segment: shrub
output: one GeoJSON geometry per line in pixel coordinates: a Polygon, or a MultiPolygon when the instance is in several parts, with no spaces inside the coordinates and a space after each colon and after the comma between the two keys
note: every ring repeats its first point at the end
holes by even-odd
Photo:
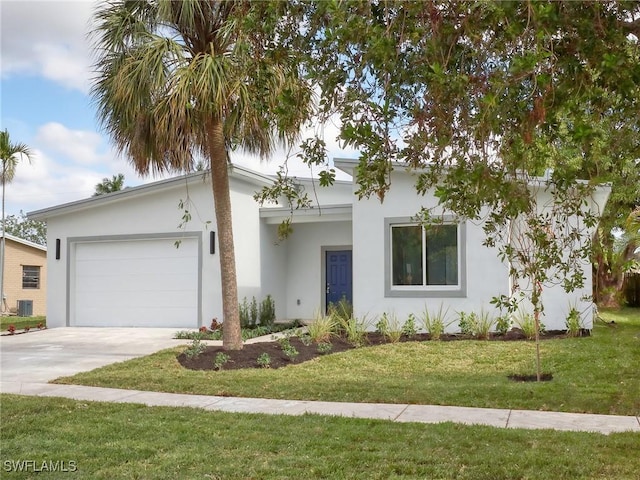
{"type": "Polygon", "coordinates": [[[202,325],[199,329],[199,332],[202,333],[207,333],[207,327],[203,326],[202,325]]]}
{"type": "Polygon", "coordinates": [[[481,308],[480,314],[476,316],[476,322],[473,326],[473,331],[472,333],[476,338],[485,340],[489,338],[489,335],[492,330],[495,323],[495,320],[490,313],[485,311],[481,308]]]}
{"type": "Polygon", "coordinates": [[[332,316],[341,324],[347,321],[353,317],[353,308],[350,302],[343,296],[339,302],[335,303],[330,303],[328,307],[328,314],[332,316]]]}
{"type": "Polygon", "coordinates": [[[311,336],[307,334],[302,334],[299,332],[298,331],[298,336],[301,342],[306,346],[310,346],[313,342],[313,340],[311,336]]]}
{"type": "Polygon", "coordinates": [[[376,324],[376,331],[384,336],[389,342],[393,343],[397,343],[400,339],[402,335],[402,329],[400,326],[396,315],[392,314],[390,319],[385,312],[380,319],[376,324]]]}
{"type": "MultiPolygon", "coordinates": [[[[533,314],[527,312],[522,309],[518,309],[518,310],[513,316],[513,321],[516,326],[521,329],[526,338],[530,340],[535,338],[536,333],[535,324],[535,320],[533,314]]],[[[543,332],[545,329],[544,323],[540,322],[540,332],[543,332]]]]}
{"type": "Polygon", "coordinates": [[[257,324],[258,320],[258,305],[255,296],[253,296],[249,308],[249,327],[252,328],[257,324]]]}
{"type": "Polygon", "coordinates": [[[185,350],[183,353],[190,359],[194,358],[198,356],[203,353],[206,347],[199,338],[194,338],[193,340],[185,350]]]}
{"type": "Polygon", "coordinates": [[[576,337],[581,336],[583,327],[582,323],[582,319],[580,313],[574,305],[570,309],[567,317],[565,321],[567,332],[568,337],[576,337]]]}
{"type": "Polygon", "coordinates": [[[30,326],[25,326],[24,328],[24,332],[29,332],[31,328],[30,326]]]}
{"type": "Polygon", "coordinates": [[[269,368],[271,364],[271,358],[269,354],[265,352],[261,354],[260,354],[257,359],[257,364],[263,368],[269,368]]]}
{"type": "Polygon", "coordinates": [[[222,324],[219,323],[217,319],[218,318],[213,318],[211,322],[210,329],[212,331],[216,331],[221,329],[222,328],[222,324]]]}
{"type": "Polygon", "coordinates": [[[508,315],[503,315],[496,318],[496,331],[501,334],[504,335],[509,329],[511,325],[511,320],[508,315]]]}
{"type": "Polygon", "coordinates": [[[248,328],[250,324],[250,319],[249,304],[245,296],[241,303],[239,303],[239,313],[241,328],[248,328]]]}
{"type": "Polygon", "coordinates": [[[402,334],[408,337],[415,337],[418,332],[415,316],[413,314],[409,314],[408,318],[405,322],[402,327],[402,334]]]}
{"type": "Polygon", "coordinates": [[[432,340],[440,340],[448,325],[445,321],[447,315],[448,309],[443,312],[443,308],[441,304],[438,311],[432,312],[425,308],[421,319],[425,330],[429,333],[432,340]]]}
{"type": "Polygon", "coordinates": [[[7,329],[8,332],[12,335],[14,335],[16,330],[16,329],[15,325],[11,324],[10,324],[7,329]]]}
{"type": "Polygon", "coordinates": [[[335,333],[338,321],[331,315],[323,316],[318,313],[314,321],[307,325],[307,330],[308,334],[315,343],[319,343],[329,341],[330,339],[335,333]]]}
{"type": "Polygon", "coordinates": [[[290,344],[289,337],[284,337],[278,340],[278,341],[282,349],[284,354],[287,356],[290,361],[295,359],[299,353],[294,347],[290,344]]]}
{"type": "Polygon", "coordinates": [[[260,321],[260,325],[265,326],[273,326],[276,318],[275,303],[271,295],[267,295],[267,296],[261,303],[259,315],[260,321]]]}
{"type": "Polygon", "coordinates": [[[354,317],[346,318],[338,317],[339,328],[346,337],[347,340],[352,346],[359,347],[365,344],[366,328],[367,323],[365,318],[360,322],[354,317]]]}
{"type": "Polygon", "coordinates": [[[322,354],[326,354],[330,353],[333,347],[332,343],[326,342],[321,342],[317,344],[317,349],[318,353],[322,354]]]}
{"type": "Polygon", "coordinates": [[[467,314],[466,312],[458,312],[458,320],[460,332],[465,335],[473,335],[474,329],[474,325],[477,323],[476,314],[473,312],[467,314]]]}
{"type": "Polygon", "coordinates": [[[214,369],[218,370],[222,370],[222,367],[228,362],[230,358],[229,355],[222,352],[218,352],[215,357],[213,363],[213,365],[214,369]]]}

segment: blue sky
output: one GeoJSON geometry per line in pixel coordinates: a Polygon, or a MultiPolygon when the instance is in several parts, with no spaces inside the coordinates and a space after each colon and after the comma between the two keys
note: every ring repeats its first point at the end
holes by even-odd
{"type": "MultiPolygon", "coordinates": [[[[89,197],[94,191],[96,183],[117,173],[125,173],[125,185],[132,186],[156,180],[137,176],[125,158],[119,157],[113,149],[109,139],[100,129],[89,93],[91,73],[91,51],[87,36],[95,3],[90,0],[0,0],[0,129],[9,131],[11,141],[26,143],[34,153],[32,165],[24,162],[19,165],[13,183],[6,188],[6,212],[16,214],[21,210],[27,212],[89,197]]],[[[232,154],[232,161],[267,173],[275,172],[286,156],[281,150],[275,154],[268,164],[240,153],[232,154]]],[[[331,156],[354,157],[356,152],[340,150],[334,139],[337,133],[336,126],[325,127],[325,136],[331,156]]],[[[290,162],[290,175],[309,176],[308,169],[290,162]]]]}

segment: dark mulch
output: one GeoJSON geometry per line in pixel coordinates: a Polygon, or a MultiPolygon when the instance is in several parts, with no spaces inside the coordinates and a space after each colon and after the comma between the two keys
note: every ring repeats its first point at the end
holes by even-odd
{"type": "MultiPolygon", "coordinates": [[[[262,368],[257,361],[258,357],[264,353],[268,354],[271,360],[269,368],[273,369],[301,363],[312,360],[323,355],[341,352],[356,348],[342,337],[334,337],[331,341],[332,349],[327,353],[320,352],[316,343],[306,345],[296,336],[289,339],[291,346],[298,350],[298,355],[293,358],[287,357],[278,341],[261,342],[249,344],[245,344],[242,350],[232,351],[226,351],[220,346],[207,346],[204,352],[196,357],[189,358],[183,352],[176,357],[183,367],[194,370],[214,370],[214,360],[217,354],[222,352],[230,357],[221,369],[228,370],[250,368],[262,368]]],[[[519,329],[513,329],[504,335],[492,334],[488,340],[493,341],[521,341],[527,339],[519,329]]],[[[369,332],[366,337],[366,345],[371,346],[389,343],[385,337],[378,333],[369,332]]],[[[566,331],[548,331],[541,334],[540,339],[566,338],[566,331]]],[[[429,334],[419,334],[411,337],[402,336],[400,342],[419,341],[426,341],[430,340],[429,334]]],[[[442,335],[441,341],[451,341],[471,339],[469,335],[454,334],[442,335]]]]}
{"type": "MultiPolygon", "coordinates": [[[[507,376],[509,379],[516,382],[534,382],[538,381],[537,378],[537,374],[512,374],[507,376]]],[[[540,381],[549,381],[553,379],[553,375],[550,373],[542,373],[540,377],[540,381]]]]}

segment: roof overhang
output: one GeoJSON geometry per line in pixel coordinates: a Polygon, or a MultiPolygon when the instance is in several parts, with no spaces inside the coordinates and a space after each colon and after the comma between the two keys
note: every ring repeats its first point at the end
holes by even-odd
{"type": "Polygon", "coordinates": [[[352,221],[352,205],[348,204],[342,205],[333,205],[321,207],[315,207],[296,209],[292,209],[285,207],[266,207],[260,208],[260,218],[264,219],[264,222],[268,224],[278,224],[291,218],[291,223],[311,223],[334,222],[341,222],[352,221]]]}

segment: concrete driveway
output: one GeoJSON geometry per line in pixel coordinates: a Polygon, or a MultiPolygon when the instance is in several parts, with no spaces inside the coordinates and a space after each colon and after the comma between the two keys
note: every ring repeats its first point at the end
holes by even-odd
{"type": "Polygon", "coordinates": [[[189,340],[176,340],[172,338],[179,329],[173,328],[111,328],[68,327],[48,329],[10,336],[0,336],[0,379],[3,385],[7,383],[45,383],[56,378],[94,369],[106,365],[150,354],[163,349],[179,345],[186,345],[189,340]]]}

